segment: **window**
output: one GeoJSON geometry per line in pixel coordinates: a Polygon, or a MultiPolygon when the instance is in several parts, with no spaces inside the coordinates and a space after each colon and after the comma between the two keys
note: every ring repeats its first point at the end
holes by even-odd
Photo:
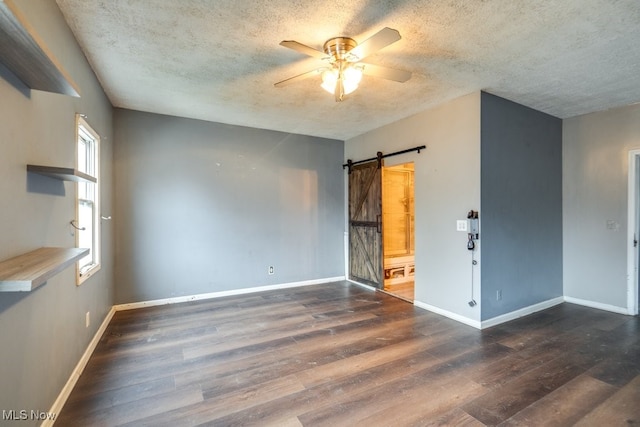
{"type": "Polygon", "coordinates": [[[82,283],[100,268],[100,253],[99,190],[99,136],[79,114],[77,120],[77,169],[97,179],[96,183],[84,181],[77,183],[77,212],[76,216],[78,228],[76,235],[76,243],[77,247],[90,249],[89,254],[78,261],[77,272],[77,285],[82,283]]]}

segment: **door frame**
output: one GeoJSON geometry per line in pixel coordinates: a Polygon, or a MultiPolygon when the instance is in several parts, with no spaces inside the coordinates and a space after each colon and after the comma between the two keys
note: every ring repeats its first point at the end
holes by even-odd
{"type": "Polygon", "coordinates": [[[639,297],[640,293],[639,288],[639,255],[640,243],[640,149],[633,149],[629,151],[628,164],[628,199],[627,197],[628,211],[627,244],[627,306],[628,314],[637,316],[639,307],[639,297]]]}

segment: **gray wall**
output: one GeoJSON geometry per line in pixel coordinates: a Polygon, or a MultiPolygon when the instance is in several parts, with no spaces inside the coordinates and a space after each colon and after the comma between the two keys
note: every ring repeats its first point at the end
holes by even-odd
{"type": "Polygon", "coordinates": [[[125,303],[343,276],[343,172],[342,168],[343,142],[339,141],[117,109],[115,113],[115,186],[117,195],[117,264],[116,303],[125,303]],[[275,275],[267,275],[269,265],[275,266],[275,275]]]}
{"type": "Polygon", "coordinates": [[[564,188],[563,225],[564,247],[564,292],[567,297],[627,309],[627,195],[629,150],[640,149],[640,104],[626,107],[577,117],[565,120],[563,130],[563,174],[564,188]]]}
{"type": "MultiPolygon", "coordinates": [[[[88,121],[103,138],[101,158],[102,210],[108,216],[112,206],[112,117],[112,109],[55,3],[51,1],[29,1],[15,0],[16,5],[79,87],[82,97],[76,98],[36,91],[30,91],[4,72],[0,72],[0,155],[0,261],[43,246],[75,247],[75,239],[68,222],[75,217],[75,184],[27,174],[25,168],[28,163],[70,167],[75,166],[75,112],[88,114],[88,121]]],[[[70,267],[51,279],[45,285],[30,293],[0,293],[0,409],[48,411],[113,303],[113,254],[112,224],[104,223],[102,230],[102,269],[80,286],[76,286],[74,268],[70,267]],[[91,311],[92,325],[85,329],[85,314],[91,311]]],[[[20,426],[35,425],[30,421],[19,421],[20,426]]]]}
{"type": "Polygon", "coordinates": [[[486,93],[481,94],[481,182],[482,208],[480,212],[482,252],[482,320],[487,319],[563,295],[562,276],[562,120],[486,93]],[[496,295],[497,290],[502,290],[502,299],[498,301],[496,295]]]}
{"type": "MultiPolygon", "coordinates": [[[[456,220],[465,219],[469,209],[478,210],[480,205],[480,93],[478,92],[448,102],[442,105],[351,139],[345,142],[345,159],[357,160],[374,156],[377,151],[388,153],[425,144],[428,148],[420,154],[414,153],[384,159],[387,165],[415,162],[415,260],[416,264],[415,291],[416,304],[426,304],[430,309],[442,310],[452,317],[464,321],[469,320],[479,325],[480,313],[479,307],[469,307],[468,302],[471,297],[471,254],[466,248],[466,233],[456,231],[456,220]]],[[[476,291],[475,298],[479,300],[479,285],[480,264],[475,269],[476,291]]],[[[480,246],[475,257],[480,258],[480,246]]]]}

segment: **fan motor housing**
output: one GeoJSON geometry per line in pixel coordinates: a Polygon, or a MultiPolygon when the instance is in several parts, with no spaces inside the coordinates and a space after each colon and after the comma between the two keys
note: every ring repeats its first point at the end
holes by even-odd
{"type": "Polygon", "coordinates": [[[342,60],[348,52],[357,46],[357,42],[353,39],[348,37],[336,37],[328,40],[324,43],[323,48],[324,52],[337,60],[342,60]]]}

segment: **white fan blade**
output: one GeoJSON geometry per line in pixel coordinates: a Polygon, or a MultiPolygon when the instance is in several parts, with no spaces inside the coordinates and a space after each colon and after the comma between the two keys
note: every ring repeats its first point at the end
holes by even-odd
{"type": "Polygon", "coordinates": [[[386,79],[398,82],[405,82],[411,78],[412,73],[407,71],[389,68],[371,64],[365,63],[358,63],[359,66],[363,66],[362,70],[363,74],[386,79]]]}
{"type": "Polygon", "coordinates": [[[280,45],[291,49],[303,54],[321,59],[325,59],[329,56],[325,53],[295,41],[289,40],[285,40],[281,42],[280,41],[280,45]]]}
{"type": "Polygon", "coordinates": [[[399,32],[397,30],[386,27],[359,44],[348,53],[356,56],[360,60],[368,56],[401,39],[399,32]]]}
{"type": "Polygon", "coordinates": [[[274,84],[275,87],[282,87],[298,81],[299,81],[315,76],[319,75],[319,74],[323,69],[324,68],[319,68],[299,75],[297,75],[289,78],[274,84]]]}

